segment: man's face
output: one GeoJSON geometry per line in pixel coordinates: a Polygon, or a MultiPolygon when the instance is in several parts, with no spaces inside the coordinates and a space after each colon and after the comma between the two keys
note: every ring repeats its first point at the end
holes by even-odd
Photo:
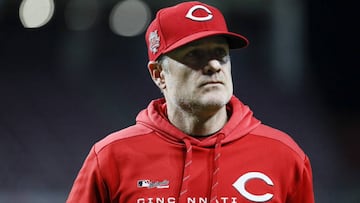
{"type": "Polygon", "coordinates": [[[233,93],[233,86],[231,72],[231,64],[229,54],[229,47],[225,37],[216,36],[202,39],[192,42],[166,54],[166,58],[163,62],[163,74],[165,85],[163,91],[167,101],[186,109],[197,110],[193,108],[207,109],[223,107],[230,99],[233,93]]]}

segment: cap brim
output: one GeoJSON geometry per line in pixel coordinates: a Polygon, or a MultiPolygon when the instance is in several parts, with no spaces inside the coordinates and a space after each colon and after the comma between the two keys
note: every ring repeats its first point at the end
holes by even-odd
{"type": "Polygon", "coordinates": [[[227,39],[229,44],[229,48],[232,49],[244,48],[248,46],[249,42],[247,38],[241,35],[235,33],[229,32],[209,31],[205,31],[203,32],[199,32],[181,39],[167,48],[168,49],[163,50],[162,53],[163,54],[167,53],[177,48],[194,41],[202,38],[219,35],[223,36],[227,39]]]}

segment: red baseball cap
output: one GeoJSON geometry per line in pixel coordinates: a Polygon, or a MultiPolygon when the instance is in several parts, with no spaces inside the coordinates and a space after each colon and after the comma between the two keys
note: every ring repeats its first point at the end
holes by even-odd
{"type": "Polygon", "coordinates": [[[229,32],[224,18],[221,12],[215,7],[196,1],[191,1],[178,4],[174,6],[161,9],[157,12],[156,17],[151,23],[148,28],[145,37],[148,49],[149,60],[152,61],[156,60],[159,56],[175,49],[181,46],[198,39],[210,36],[218,35],[222,35],[227,38],[230,49],[242,48],[247,46],[249,42],[244,36],[235,33],[229,32]]]}

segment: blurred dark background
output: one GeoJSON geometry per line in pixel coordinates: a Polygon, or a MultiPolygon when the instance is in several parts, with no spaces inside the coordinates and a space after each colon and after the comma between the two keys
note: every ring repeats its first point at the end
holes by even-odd
{"type": "MultiPolygon", "coordinates": [[[[1,0],[0,5],[0,197],[0,202],[10,202],[21,203],[64,202],[74,179],[92,145],[108,134],[134,123],[135,117],[140,110],[146,107],[151,100],[162,96],[150,79],[147,69],[147,54],[143,29],[137,25],[147,25],[159,8],[172,5],[181,1],[66,0],[53,2],[54,12],[49,21],[41,26],[30,28],[32,22],[23,18],[42,13],[33,11],[31,5],[37,0],[1,0]]],[[[250,41],[249,48],[232,51],[232,59],[235,94],[254,111],[255,116],[267,124],[285,131],[291,135],[309,156],[312,163],[316,203],[360,202],[359,101],[358,57],[359,53],[356,12],[356,7],[348,4],[336,5],[334,0],[303,1],[297,0],[240,0],[212,1],[203,1],[214,5],[224,12],[230,30],[245,35],[250,41]]]]}

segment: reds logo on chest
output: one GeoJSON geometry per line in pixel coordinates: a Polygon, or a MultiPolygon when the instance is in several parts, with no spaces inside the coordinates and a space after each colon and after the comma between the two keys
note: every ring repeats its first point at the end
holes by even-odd
{"type": "Polygon", "coordinates": [[[248,172],[241,176],[233,183],[233,187],[244,197],[249,200],[255,202],[264,202],[268,201],[272,199],[274,195],[271,193],[258,194],[254,194],[247,190],[246,187],[247,184],[250,184],[250,182],[256,179],[264,182],[269,186],[274,186],[273,182],[268,176],[263,173],[259,172],[248,172]]]}

